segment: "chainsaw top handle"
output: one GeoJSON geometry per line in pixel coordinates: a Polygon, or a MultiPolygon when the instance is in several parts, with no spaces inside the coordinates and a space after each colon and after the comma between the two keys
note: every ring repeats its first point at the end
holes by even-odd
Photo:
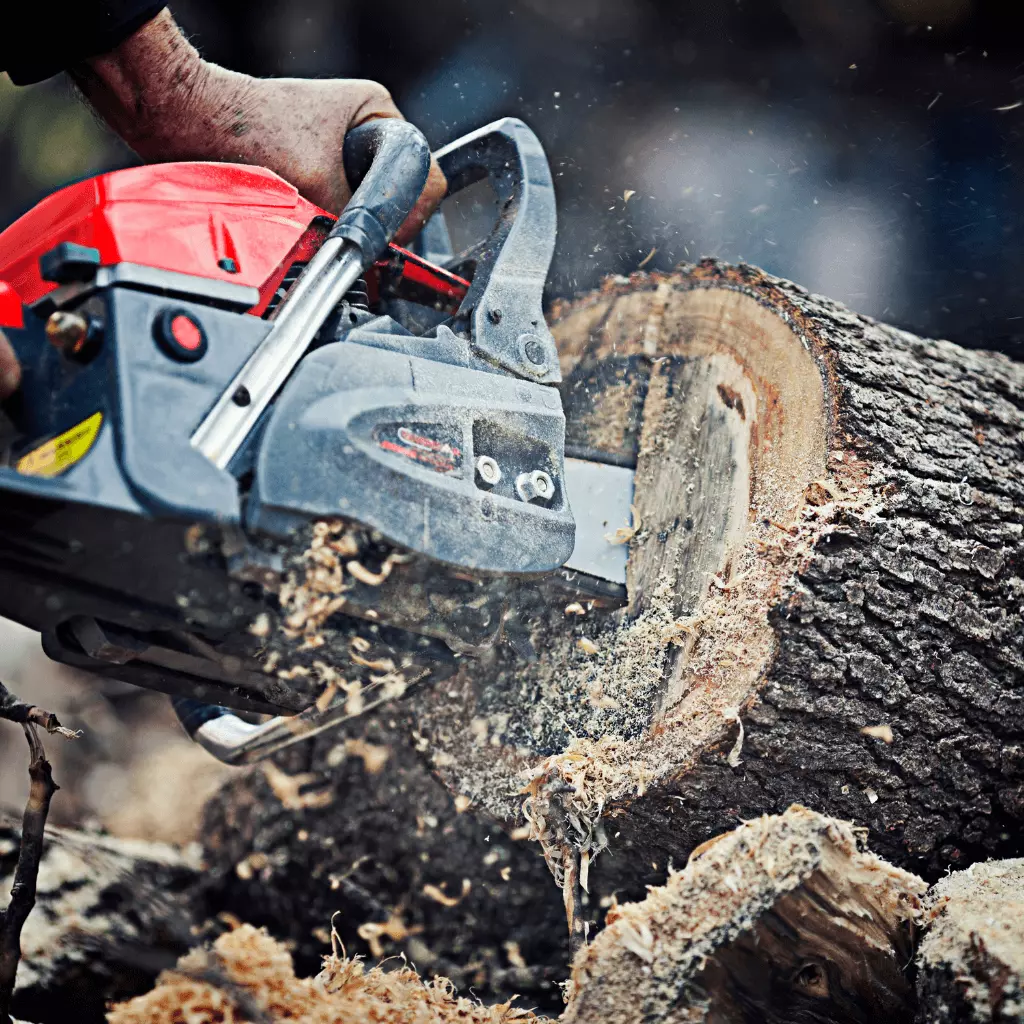
{"type": "Polygon", "coordinates": [[[385,252],[389,243],[414,208],[427,182],[430,166],[430,149],[422,133],[408,122],[392,118],[378,118],[363,123],[348,132],[344,140],[342,157],[345,174],[354,193],[331,233],[331,237],[344,239],[356,245],[362,253],[364,264],[368,266],[385,252]]]}

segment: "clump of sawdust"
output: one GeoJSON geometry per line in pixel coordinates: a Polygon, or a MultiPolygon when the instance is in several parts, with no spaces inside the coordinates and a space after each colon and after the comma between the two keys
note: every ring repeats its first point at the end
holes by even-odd
{"type": "Polygon", "coordinates": [[[153,991],[111,1008],[108,1024],[249,1024],[261,1014],[265,1019],[305,1024],[478,1024],[545,1023],[531,1012],[512,1008],[509,1003],[489,1007],[456,995],[452,983],[442,977],[426,982],[408,966],[384,971],[380,966],[368,969],[360,959],[335,952],[325,959],[323,971],[313,979],[296,979],[290,953],[264,931],[244,925],[218,938],[211,951],[196,950],[183,957],[175,970],[163,973],[153,991]]]}
{"type": "MultiPolygon", "coordinates": [[[[671,872],[666,886],[652,888],[643,902],[613,906],[607,916],[607,927],[576,955],[564,1024],[613,1020],[617,1023],[705,1020],[710,1000],[706,966],[732,944],[751,936],[755,955],[772,971],[780,951],[768,932],[759,934],[759,920],[768,913],[783,913],[784,920],[801,922],[802,940],[812,946],[816,940],[815,918],[826,924],[824,952],[839,968],[857,978],[865,960],[874,958],[900,973],[926,885],[921,878],[892,866],[863,847],[863,834],[848,824],[795,805],[782,815],[763,817],[715,839],[696,851],[683,871],[671,872]]],[[[780,946],[795,945],[792,937],[780,946]]]]}
{"type": "Polygon", "coordinates": [[[325,641],[321,629],[330,616],[344,608],[347,594],[356,582],[371,586],[380,586],[388,579],[395,566],[409,560],[410,555],[393,550],[386,552],[377,569],[370,568],[361,560],[365,546],[362,531],[341,520],[324,520],[313,523],[310,544],[299,559],[301,567],[290,571],[281,586],[279,598],[283,613],[282,631],[291,639],[301,638],[307,649],[322,646],[325,641]]]}
{"type": "MultiPolygon", "coordinates": [[[[287,688],[309,696],[310,706],[295,722],[295,736],[307,736],[329,723],[332,727],[404,696],[408,689],[429,674],[428,668],[376,638],[373,642],[362,633],[375,633],[375,627],[359,618],[360,603],[352,604],[352,591],[357,587],[382,587],[397,566],[407,564],[413,556],[386,543],[378,535],[339,519],[313,522],[286,557],[277,592],[281,615],[262,613],[250,624],[249,633],[265,642],[262,661],[263,672],[289,684],[287,688]]],[[[373,619],[373,610],[361,609],[365,619],[373,619]]]]}

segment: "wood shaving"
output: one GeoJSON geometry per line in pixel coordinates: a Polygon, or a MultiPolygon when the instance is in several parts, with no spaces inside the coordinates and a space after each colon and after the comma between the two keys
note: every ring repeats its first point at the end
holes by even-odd
{"type": "Polygon", "coordinates": [[[521,952],[518,942],[510,940],[502,944],[508,959],[511,966],[521,969],[528,966],[526,961],[521,952]]]}
{"type": "Polygon", "coordinates": [[[661,629],[661,638],[663,643],[684,646],[686,638],[696,636],[700,624],[703,620],[699,617],[687,617],[675,621],[661,629]]]}
{"type": "Polygon", "coordinates": [[[258,638],[266,638],[270,633],[271,627],[270,618],[268,614],[264,612],[258,615],[249,628],[249,633],[258,638]]]}
{"type": "Polygon", "coordinates": [[[462,882],[461,894],[457,897],[450,896],[444,892],[444,884],[440,887],[430,884],[425,884],[422,889],[424,895],[438,903],[446,907],[455,907],[470,893],[472,886],[470,879],[464,878],[462,882]]]}
{"type": "Polygon", "coordinates": [[[629,543],[638,533],[642,525],[641,520],[635,505],[631,505],[631,521],[630,525],[618,528],[611,534],[606,534],[604,538],[608,543],[612,544],[621,545],[629,543]]]}
{"type": "Polygon", "coordinates": [[[731,767],[738,767],[742,762],[740,755],[742,750],[744,739],[744,729],[742,721],[739,714],[739,709],[731,708],[724,711],[723,716],[728,721],[735,721],[738,727],[738,735],[730,752],[727,756],[727,764],[731,767]]]}
{"type": "Polygon", "coordinates": [[[879,739],[888,745],[893,743],[894,739],[894,735],[890,726],[886,724],[864,726],[860,731],[862,734],[874,738],[879,739]]]}
{"type": "Polygon", "coordinates": [[[293,810],[320,808],[330,805],[334,798],[329,788],[302,794],[301,790],[305,786],[324,781],[319,774],[312,772],[305,772],[294,775],[288,775],[271,761],[263,761],[262,770],[274,794],[286,809],[293,810]]]}
{"type": "Polygon", "coordinates": [[[361,583],[365,583],[369,587],[379,587],[389,576],[394,563],[391,558],[385,558],[381,566],[380,572],[372,572],[363,563],[353,560],[345,562],[345,569],[353,580],[357,580],[361,583]]]}
{"type": "Polygon", "coordinates": [[[367,773],[372,775],[377,774],[384,768],[390,756],[390,748],[386,746],[373,744],[361,738],[350,738],[332,748],[326,755],[326,761],[329,767],[336,767],[344,762],[348,757],[358,757],[363,760],[364,768],[367,773]]]}
{"type": "Polygon", "coordinates": [[[332,703],[338,691],[338,684],[333,681],[329,681],[317,699],[315,705],[319,713],[324,714],[332,703]]]}
{"type": "Polygon", "coordinates": [[[422,926],[409,927],[403,922],[400,909],[391,913],[387,920],[383,922],[365,922],[358,927],[357,933],[370,947],[373,956],[380,959],[384,954],[384,949],[381,941],[381,937],[396,941],[401,941],[413,935],[421,934],[423,930],[422,926]]]}

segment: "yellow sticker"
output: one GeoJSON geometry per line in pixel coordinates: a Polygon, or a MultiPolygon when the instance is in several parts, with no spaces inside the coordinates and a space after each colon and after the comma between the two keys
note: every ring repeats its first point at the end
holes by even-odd
{"type": "Polygon", "coordinates": [[[18,460],[15,467],[20,474],[33,476],[54,477],[76,464],[88,453],[95,441],[103,421],[103,413],[97,412],[80,423],[33,450],[18,460]]]}

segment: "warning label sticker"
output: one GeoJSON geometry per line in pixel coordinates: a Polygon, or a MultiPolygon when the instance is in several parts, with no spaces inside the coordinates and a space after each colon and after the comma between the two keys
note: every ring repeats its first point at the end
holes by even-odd
{"type": "Polygon", "coordinates": [[[88,453],[95,441],[103,421],[103,413],[97,412],[73,427],[36,448],[18,460],[14,467],[23,475],[47,477],[54,477],[70,468],[82,459],[88,453]]]}

